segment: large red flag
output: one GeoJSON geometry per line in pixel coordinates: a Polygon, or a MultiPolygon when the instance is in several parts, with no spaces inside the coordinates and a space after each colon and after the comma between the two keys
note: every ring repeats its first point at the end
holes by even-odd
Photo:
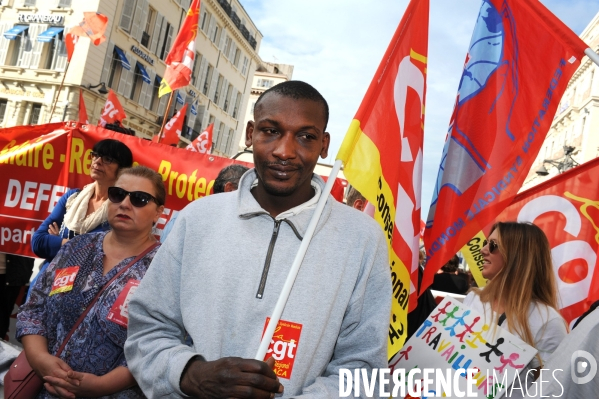
{"type": "Polygon", "coordinates": [[[212,145],[213,133],[214,123],[211,123],[195,140],[186,147],[187,150],[201,153],[205,154],[209,153],[210,149],[212,145]]]}
{"type": "Polygon", "coordinates": [[[191,79],[193,65],[195,57],[195,43],[198,31],[199,18],[200,12],[200,0],[193,0],[186,17],[167,57],[165,61],[167,67],[159,89],[159,97],[181,87],[187,86],[191,79]]]}
{"type": "Polygon", "coordinates": [[[111,124],[117,121],[121,121],[127,117],[124,110],[118,99],[117,95],[111,90],[109,90],[106,103],[102,111],[102,114],[98,123],[98,126],[104,127],[107,124],[111,124]]]}
{"type": "Polygon", "coordinates": [[[591,304],[599,299],[599,265],[596,258],[599,253],[599,159],[595,159],[583,165],[571,170],[526,191],[515,198],[513,203],[501,213],[497,220],[506,221],[530,221],[539,226],[545,233],[550,243],[554,270],[558,284],[561,313],[568,322],[572,322],[589,308],[591,304]]]}
{"type": "Polygon", "coordinates": [[[424,237],[427,259],[421,291],[432,283],[434,275],[446,261],[511,203],[521,186],[543,142],[563,93],[571,76],[577,68],[587,46],[537,0],[483,0],[468,52],[444,149],[424,237]]]}
{"type": "Polygon", "coordinates": [[[85,104],[84,99],[82,92],[82,89],[80,89],[79,108],[79,122],[85,124],[89,124],[89,122],[85,104]]]}
{"type": "Polygon", "coordinates": [[[98,46],[106,40],[104,34],[107,28],[108,21],[108,17],[102,14],[94,12],[84,12],[84,19],[79,25],[74,27],[66,34],[65,41],[67,52],[67,59],[70,63],[74,50],[75,46],[79,39],[79,37],[88,37],[94,45],[98,46]]]}
{"type": "Polygon", "coordinates": [[[374,217],[379,223],[388,241],[389,257],[393,287],[392,315],[389,330],[388,357],[392,358],[402,347],[406,337],[407,314],[410,294],[416,294],[416,286],[411,284],[410,276],[413,271],[417,279],[418,255],[420,232],[420,204],[425,92],[428,43],[428,24],[429,0],[411,0],[348,131],[337,156],[344,164],[344,174],[349,182],[368,200],[374,217]]]}
{"type": "Polygon", "coordinates": [[[178,144],[180,139],[185,115],[187,108],[187,104],[185,104],[166,124],[162,133],[153,137],[152,141],[161,143],[167,145],[178,144]]]}

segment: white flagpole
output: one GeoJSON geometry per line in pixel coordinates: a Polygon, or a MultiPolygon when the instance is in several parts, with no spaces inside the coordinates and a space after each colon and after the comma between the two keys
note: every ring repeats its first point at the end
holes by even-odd
{"type": "Polygon", "coordinates": [[[319,220],[336,178],[340,170],[342,164],[342,160],[336,160],[331,171],[330,175],[322,192],[312,217],[307,228],[306,233],[301,243],[290,270],[267,327],[265,331],[259,348],[255,357],[256,360],[264,360],[267,351],[276,327],[279,321],[298,273],[319,220]]]}
{"type": "Polygon", "coordinates": [[[584,52],[589,58],[591,61],[598,65],[599,65],[599,55],[590,48],[586,48],[584,52]]]}

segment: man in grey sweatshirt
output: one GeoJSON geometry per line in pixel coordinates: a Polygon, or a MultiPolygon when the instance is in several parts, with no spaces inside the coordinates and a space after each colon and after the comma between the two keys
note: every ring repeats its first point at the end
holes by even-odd
{"type": "Polygon", "coordinates": [[[238,191],[204,198],[190,204],[182,211],[167,240],[161,247],[129,305],[129,327],[125,351],[129,368],[148,398],[189,396],[202,398],[257,397],[331,398],[339,396],[339,369],[371,369],[387,367],[387,340],[391,300],[391,287],[387,245],[380,228],[371,218],[329,197],[266,356],[267,362],[254,360],[267,319],[272,312],[324,185],[321,178],[312,174],[318,158],[327,156],[330,138],[326,131],[328,104],[311,85],[290,80],[268,90],[255,102],[254,121],[248,122],[245,144],[253,146],[255,167],[242,176],[238,191]],[[184,344],[185,331],[193,338],[192,348],[184,344]]]}

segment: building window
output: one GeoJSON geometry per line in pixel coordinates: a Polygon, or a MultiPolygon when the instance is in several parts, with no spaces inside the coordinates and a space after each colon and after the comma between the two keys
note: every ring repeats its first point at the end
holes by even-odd
{"type": "Polygon", "coordinates": [[[71,6],[72,0],[59,0],[58,8],[70,8],[71,6]]]}
{"type": "Polygon", "coordinates": [[[108,87],[116,90],[121,78],[123,71],[122,63],[115,49],[112,54],[112,61],[111,61],[109,77],[107,84],[108,87]]]}
{"type": "Polygon", "coordinates": [[[223,109],[227,113],[230,107],[230,103],[233,90],[233,87],[230,83],[227,88],[227,90],[224,104],[223,109]]]}
{"type": "Polygon", "coordinates": [[[167,22],[166,29],[166,33],[160,54],[160,58],[164,61],[166,58],[171,49],[172,38],[173,34],[173,26],[168,23],[167,22]]]}
{"type": "Polygon", "coordinates": [[[130,34],[133,19],[136,6],[136,0],[125,0],[123,4],[119,26],[124,30],[130,34]]]}
{"type": "Polygon", "coordinates": [[[259,88],[260,87],[265,88],[269,88],[273,86],[274,82],[273,80],[267,79],[259,79],[257,84],[259,88]]]}
{"type": "Polygon", "coordinates": [[[214,68],[210,65],[209,64],[208,69],[206,75],[205,81],[204,81],[202,89],[202,93],[205,95],[207,95],[212,77],[214,70],[214,68]]]}
{"type": "Polygon", "coordinates": [[[216,25],[211,39],[213,43],[217,44],[218,46],[219,37],[220,39],[221,28],[217,25],[216,25]]]}
{"type": "Polygon", "coordinates": [[[135,73],[132,86],[131,93],[126,93],[130,99],[134,101],[139,102],[139,99],[143,83],[142,71],[140,69],[139,64],[136,64],[135,69],[135,73]]]}
{"type": "Polygon", "coordinates": [[[214,97],[213,99],[214,103],[218,104],[219,100],[220,93],[222,89],[223,79],[224,79],[222,75],[219,75],[215,92],[214,97]]]}
{"type": "Polygon", "coordinates": [[[149,48],[150,42],[150,33],[153,29],[153,28],[155,21],[156,16],[156,12],[153,8],[149,8],[148,17],[146,22],[144,31],[142,33],[141,41],[141,45],[147,48],[149,48]]]}
{"type": "Polygon", "coordinates": [[[28,6],[33,7],[36,5],[36,0],[24,0],[24,6],[28,6]]]}
{"type": "Polygon", "coordinates": [[[39,122],[41,111],[41,104],[37,103],[33,104],[32,103],[31,113],[28,125],[37,125],[39,122]]]}
{"type": "Polygon", "coordinates": [[[240,105],[240,102],[242,97],[241,93],[238,93],[238,95],[236,99],[235,106],[233,112],[232,117],[236,119],[237,117],[240,105]]]}
{"type": "Polygon", "coordinates": [[[236,49],[235,54],[233,58],[233,64],[237,69],[239,66],[239,62],[241,54],[241,51],[238,49],[236,49]]]}
{"type": "Polygon", "coordinates": [[[208,29],[209,29],[209,25],[211,17],[211,14],[207,12],[204,11],[201,16],[201,20],[200,25],[201,30],[207,33],[208,29]]]}
{"type": "Polygon", "coordinates": [[[161,77],[157,76],[154,80],[152,92],[152,94],[150,106],[150,110],[153,112],[157,112],[158,104],[159,104],[159,100],[158,96],[160,83],[162,79],[161,77]]]}
{"type": "Polygon", "coordinates": [[[247,56],[244,56],[243,64],[241,73],[245,76],[248,70],[248,68],[249,60],[247,56]]]}
{"type": "Polygon", "coordinates": [[[253,114],[255,105],[255,102],[252,102],[251,106],[250,113],[253,114]]]}
{"type": "Polygon", "coordinates": [[[7,108],[8,100],[0,100],[0,126],[4,121],[7,108]]]}

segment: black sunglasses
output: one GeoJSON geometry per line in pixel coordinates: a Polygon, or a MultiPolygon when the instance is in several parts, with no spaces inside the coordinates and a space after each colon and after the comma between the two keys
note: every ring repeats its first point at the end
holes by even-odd
{"type": "Polygon", "coordinates": [[[488,244],[489,248],[489,252],[491,253],[495,253],[498,248],[498,244],[496,241],[492,240],[489,241],[485,240],[483,242],[483,247],[487,246],[488,244]]]}
{"type": "Polygon", "coordinates": [[[102,162],[103,163],[108,165],[114,163],[118,161],[114,158],[110,156],[104,155],[100,155],[99,153],[92,151],[91,154],[92,160],[94,159],[101,158],[102,162]]]}
{"type": "Polygon", "coordinates": [[[122,202],[128,195],[131,203],[134,207],[143,207],[147,205],[150,201],[154,201],[158,205],[160,205],[155,197],[145,192],[141,191],[136,191],[130,192],[118,187],[108,187],[108,197],[110,201],[117,204],[122,202]]]}

